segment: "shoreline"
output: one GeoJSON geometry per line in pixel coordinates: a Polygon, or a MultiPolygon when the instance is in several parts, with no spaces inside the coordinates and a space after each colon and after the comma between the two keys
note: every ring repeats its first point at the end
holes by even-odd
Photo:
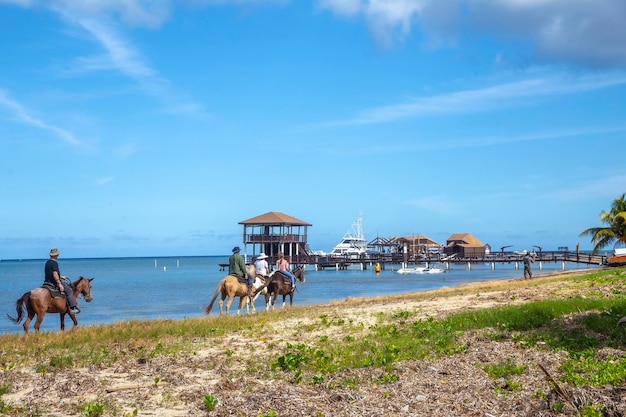
{"type": "MultiPolygon", "coordinates": [[[[72,340],[83,340],[83,333],[111,334],[128,328],[124,323],[74,331],[38,336],[8,338],[16,343],[22,340],[58,341],[58,346],[26,358],[26,363],[1,371],[12,389],[0,398],[7,404],[32,410],[45,410],[44,414],[50,416],[82,415],[84,404],[108,404],[109,409],[118,410],[101,415],[157,415],[165,417],[199,416],[266,415],[271,410],[277,411],[276,416],[296,415],[345,417],[402,414],[441,417],[452,415],[525,415],[545,406],[545,401],[535,396],[536,391],[549,389],[542,374],[532,368],[523,375],[522,390],[510,392],[505,400],[497,396],[498,381],[485,377],[481,364],[515,359],[523,363],[539,363],[556,376],[563,356],[559,353],[538,348],[519,346],[512,341],[497,341],[485,337],[482,331],[466,333],[462,338],[468,352],[424,360],[413,360],[393,364],[398,380],[384,384],[377,383],[385,371],[378,368],[357,368],[340,371],[321,386],[294,382],[292,372],[270,371],[270,364],[283,354],[289,346],[315,346],[323,339],[340,340],[347,336],[384,328],[397,317],[409,317],[410,321],[437,320],[455,312],[517,305],[552,298],[567,299],[589,293],[610,293],[612,287],[580,285],[578,281],[563,279],[587,274],[593,271],[579,270],[538,274],[531,280],[516,278],[472,282],[439,289],[384,296],[355,298],[310,306],[300,306],[238,317],[209,317],[191,320],[187,325],[223,329],[190,339],[183,335],[167,334],[153,338],[136,338],[124,336],[106,349],[115,361],[95,365],[71,366],[43,373],[37,369],[55,358],[68,357],[72,340]],[[167,354],[168,346],[177,346],[180,335],[191,344],[192,351],[182,350],[167,354]],[[205,411],[202,397],[212,395],[220,401],[213,412],[205,411]],[[342,385],[340,381],[356,379],[362,382],[355,387],[342,385]]],[[[161,326],[177,325],[174,321],[164,320],[161,326]]],[[[127,325],[142,327],[150,323],[138,322],[127,325]]],[[[575,415],[561,412],[559,416],[575,415]]]]}

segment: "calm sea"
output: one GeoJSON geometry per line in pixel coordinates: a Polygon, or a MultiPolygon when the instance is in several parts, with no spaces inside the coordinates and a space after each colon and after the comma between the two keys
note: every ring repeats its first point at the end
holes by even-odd
{"type": "MultiPolygon", "coordinates": [[[[79,296],[79,305],[82,311],[77,317],[81,325],[104,324],[135,319],[155,319],[160,318],[175,319],[202,317],[204,307],[208,305],[218,283],[226,274],[218,268],[220,263],[227,263],[229,257],[217,256],[203,257],[72,259],[59,259],[61,273],[74,280],[81,276],[93,278],[92,287],[93,302],[87,303],[79,296]]],[[[422,291],[444,287],[452,287],[462,283],[521,277],[522,271],[515,268],[515,264],[496,265],[496,270],[485,264],[472,265],[469,271],[464,264],[452,264],[451,269],[441,274],[422,274],[406,275],[395,272],[400,266],[390,267],[376,275],[371,268],[365,270],[353,269],[337,271],[333,270],[315,271],[310,265],[306,272],[306,283],[299,284],[294,300],[294,305],[322,304],[351,297],[369,297],[422,291]]],[[[22,333],[22,325],[11,322],[5,315],[16,316],[15,301],[26,292],[42,284],[45,260],[4,261],[0,262],[0,305],[4,314],[0,318],[0,333],[22,333]]],[[[59,314],[46,315],[42,325],[41,331],[59,331],[59,314]]],[[[562,263],[545,263],[541,269],[534,263],[535,274],[563,269],[562,263]]],[[[257,310],[265,309],[264,299],[260,297],[255,303],[257,310]]],[[[587,268],[583,265],[565,264],[565,270],[587,268]]],[[[66,316],[66,326],[71,327],[71,320],[66,316]]],[[[211,314],[218,314],[217,302],[211,314]]],[[[235,314],[236,306],[230,313],[235,314]]],[[[33,332],[33,322],[29,328],[33,332]]],[[[279,298],[276,307],[282,302],[279,298]]],[[[237,298],[232,306],[237,305],[237,298]]]]}

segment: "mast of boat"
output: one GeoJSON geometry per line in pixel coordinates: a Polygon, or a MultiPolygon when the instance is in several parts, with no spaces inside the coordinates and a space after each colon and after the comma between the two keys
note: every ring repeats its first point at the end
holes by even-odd
{"type": "Polygon", "coordinates": [[[362,227],[362,213],[361,215],[360,213],[354,221],[350,229],[346,233],[343,238],[346,239],[354,239],[363,240],[365,239],[363,234],[362,227]]]}

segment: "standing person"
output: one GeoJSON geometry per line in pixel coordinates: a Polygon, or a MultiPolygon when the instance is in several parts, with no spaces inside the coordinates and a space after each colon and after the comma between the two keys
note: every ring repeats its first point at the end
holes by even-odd
{"type": "Polygon", "coordinates": [[[276,266],[278,270],[286,275],[290,278],[291,286],[291,291],[295,290],[295,279],[292,273],[290,272],[289,267],[289,263],[284,258],[284,253],[280,252],[279,251],[278,258],[278,259],[276,263],[276,266]]]}
{"type": "Polygon", "coordinates": [[[252,286],[254,278],[248,275],[246,271],[246,266],[243,258],[240,254],[240,248],[236,245],[232,250],[233,254],[229,258],[229,274],[238,278],[247,279],[247,287],[248,295],[252,295],[252,286]]]}
{"type": "Polygon", "coordinates": [[[269,257],[263,252],[261,252],[259,256],[257,258],[255,262],[255,267],[256,275],[258,276],[267,277],[269,274],[269,266],[267,261],[265,260],[269,257]]]}
{"type": "Polygon", "coordinates": [[[69,307],[69,312],[72,314],[77,314],[81,312],[76,305],[73,295],[73,289],[67,277],[60,275],[60,269],[57,260],[60,253],[57,248],[52,248],[49,253],[50,258],[46,263],[44,269],[45,276],[44,281],[60,291],[65,293],[69,307]]]}
{"type": "Polygon", "coordinates": [[[524,279],[532,279],[532,274],[531,263],[534,263],[535,260],[533,256],[532,257],[528,251],[523,257],[524,271],[524,279]]]}

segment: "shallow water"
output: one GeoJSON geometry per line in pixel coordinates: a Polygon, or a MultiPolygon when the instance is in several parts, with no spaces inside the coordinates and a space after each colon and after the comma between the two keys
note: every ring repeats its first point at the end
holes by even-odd
{"type": "MultiPolygon", "coordinates": [[[[79,305],[82,311],[77,317],[80,325],[106,324],[125,320],[166,318],[171,319],[202,317],[204,309],[214,294],[217,284],[227,273],[219,270],[219,263],[227,263],[228,257],[212,256],[207,257],[135,258],[77,259],[59,259],[61,273],[75,281],[80,275],[94,279],[92,286],[93,302],[87,303],[79,296],[79,305]]],[[[495,270],[486,264],[474,264],[469,271],[464,264],[452,264],[449,270],[441,274],[398,274],[399,265],[389,266],[379,274],[375,274],[371,268],[363,271],[359,269],[314,271],[310,265],[306,272],[306,283],[299,284],[294,299],[294,305],[309,305],[326,303],[351,297],[370,297],[422,291],[432,289],[457,286],[462,283],[522,277],[522,269],[515,269],[515,264],[496,265],[495,270]]],[[[15,301],[24,293],[42,284],[45,260],[0,261],[0,305],[6,314],[16,317],[15,301]]],[[[0,333],[22,333],[22,324],[14,324],[4,314],[0,320],[0,333]]],[[[59,314],[47,314],[42,324],[42,331],[59,331],[59,314]]],[[[538,264],[533,265],[535,274],[563,269],[562,263],[545,263],[540,271],[538,264]]],[[[264,297],[259,297],[254,304],[258,311],[265,308],[264,297]]],[[[583,265],[565,264],[565,270],[587,268],[583,265]]],[[[72,326],[71,320],[66,315],[66,329],[72,326]]],[[[236,298],[230,313],[235,313],[238,300],[236,298]]],[[[213,315],[218,314],[217,302],[213,308],[213,315]]],[[[280,297],[275,306],[280,307],[280,297]]]]}

